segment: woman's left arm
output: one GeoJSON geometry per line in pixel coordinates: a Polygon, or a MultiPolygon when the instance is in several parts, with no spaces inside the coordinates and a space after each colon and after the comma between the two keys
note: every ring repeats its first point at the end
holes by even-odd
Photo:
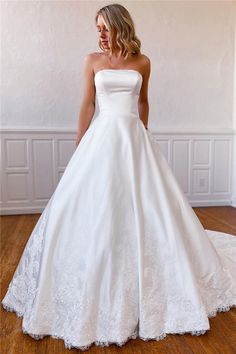
{"type": "Polygon", "coordinates": [[[145,65],[143,66],[143,70],[144,72],[142,76],[143,76],[142,85],[140,91],[138,103],[139,116],[145,127],[147,130],[148,122],[149,111],[148,92],[148,83],[151,69],[150,60],[146,55],[145,57],[145,65]]]}

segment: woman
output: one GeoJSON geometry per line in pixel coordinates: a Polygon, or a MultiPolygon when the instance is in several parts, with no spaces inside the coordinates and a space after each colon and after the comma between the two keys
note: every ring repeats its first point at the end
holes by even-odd
{"type": "Polygon", "coordinates": [[[89,54],[85,60],[85,93],[80,113],[77,140],[77,146],[55,191],[34,228],[2,303],[6,310],[15,311],[18,316],[23,316],[22,331],[37,339],[42,338],[46,335],[63,339],[67,348],[75,347],[86,351],[93,343],[103,346],[112,343],[123,345],[128,339],[139,337],[144,340],[164,338],[168,333],[190,333],[194,335],[203,334],[210,328],[208,317],[215,315],[217,311],[225,311],[236,305],[236,238],[228,234],[204,230],[177,183],[168,164],[147,128],[148,118],[148,81],[150,74],[150,61],[148,57],[140,53],[140,42],[135,34],[133,22],[128,11],[118,3],[102,7],[98,12],[96,19],[102,53],[89,54]],[[91,123],[95,105],[95,90],[100,112],[96,119],[91,123]]]}
{"type": "Polygon", "coordinates": [[[128,12],[122,5],[116,4],[107,6],[99,10],[95,18],[97,27],[99,34],[99,46],[104,52],[88,54],[85,58],[84,62],[85,70],[84,68],[85,75],[84,79],[85,83],[84,94],[84,98],[81,107],[79,119],[79,124],[76,145],[78,145],[90,123],[95,111],[95,95],[94,74],[104,68],[119,69],[134,69],[141,73],[143,78],[139,98],[139,111],[140,117],[147,130],[148,114],[148,81],[150,74],[150,59],[145,55],[140,53],[140,41],[135,34],[133,21],[128,12]],[[117,38],[117,33],[122,33],[122,28],[126,35],[121,36],[117,38]]]}

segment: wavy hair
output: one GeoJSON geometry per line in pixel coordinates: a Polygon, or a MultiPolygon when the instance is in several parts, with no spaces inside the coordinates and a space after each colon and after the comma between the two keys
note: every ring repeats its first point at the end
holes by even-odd
{"type": "MultiPolygon", "coordinates": [[[[135,33],[135,26],[130,14],[127,9],[123,6],[115,3],[115,4],[106,5],[98,10],[95,17],[95,22],[97,23],[98,16],[101,15],[105,22],[109,31],[109,40],[110,54],[112,55],[114,52],[113,43],[116,42],[121,51],[121,55],[127,58],[129,54],[140,54],[141,42],[135,33]]],[[[104,52],[105,50],[99,38],[99,46],[104,52]]]]}

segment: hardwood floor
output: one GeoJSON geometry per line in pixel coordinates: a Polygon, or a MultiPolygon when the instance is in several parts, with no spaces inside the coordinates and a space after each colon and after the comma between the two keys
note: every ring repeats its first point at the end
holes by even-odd
{"type": "MultiPolygon", "coordinates": [[[[124,346],[120,347],[114,345],[104,348],[93,345],[86,353],[99,353],[111,354],[115,353],[124,354],[151,354],[155,353],[162,354],[236,354],[236,308],[232,308],[229,312],[218,313],[216,317],[210,318],[210,323],[211,329],[201,336],[181,335],[169,335],[164,339],[160,341],[143,341],[140,339],[130,339],[124,346]]],[[[0,218],[1,226],[1,277],[2,281],[1,292],[1,300],[4,296],[8,285],[11,279],[22,253],[29,236],[41,214],[32,214],[30,215],[21,215],[3,216],[0,218]]],[[[21,328],[22,318],[17,317],[15,313],[8,312],[1,307],[1,345],[0,350],[1,354],[48,354],[77,353],[81,352],[76,349],[65,349],[63,340],[54,339],[48,336],[38,341],[23,333],[21,328]]],[[[230,233],[236,236],[236,208],[228,207],[207,207],[203,208],[193,208],[205,228],[230,233]]]]}

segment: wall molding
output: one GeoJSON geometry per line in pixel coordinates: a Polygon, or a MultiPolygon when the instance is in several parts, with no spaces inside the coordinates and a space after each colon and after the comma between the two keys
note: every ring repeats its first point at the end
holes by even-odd
{"type": "MultiPolygon", "coordinates": [[[[35,127],[31,128],[17,127],[1,128],[1,154],[2,158],[0,170],[1,180],[0,215],[41,213],[52,195],[75,149],[76,130],[72,129],[35,127]]],[[[154,136],[156,141],[160,146],[178,181],[187,198],[192,206],[236,205],[233,186],[235,166],[235,134],[234,130],[214,131],[190,131],[172,132],[160,131],[156,133],[150,130],[154,136]]]]}
{"type": "MultiPolygon", "coordinates": [[[[195,129],[183,128],[180,130],[172,130],[169,128],[164,129],[160,128],[157,132],[149,128],[152,133],[156,135],[160,134],[163,135],[174,135],[172,134],[183,135],[187,134],[194,135],[232,135],[236,134],[236,130],[230,128],[218,129],[212,129],[208,128],[202,129],[195,129]]],[[[76,134],[75,128],[61,127],[46,127],[38,126],[30,127],[24,126],[20,126],[15,126],[5,127],[3,125],[0,129],[0,133],[9,133],[7,132],[16,133],[23,133],[27,132],[38,133],[46,133],[44,132],[53,133],[69,133],[76,134]]]]}

